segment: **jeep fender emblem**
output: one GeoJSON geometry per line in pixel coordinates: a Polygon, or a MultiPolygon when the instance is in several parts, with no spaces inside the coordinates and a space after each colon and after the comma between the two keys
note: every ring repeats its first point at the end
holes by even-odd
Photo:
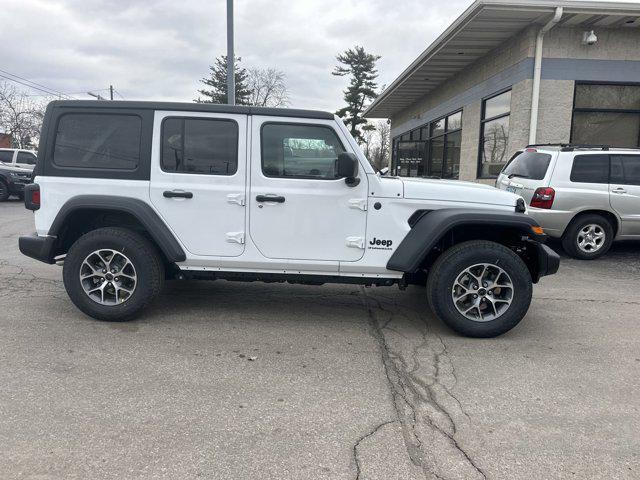
{"type": "Polygon", "coordinates": [[[391,250],[391,246],[393,245],[393,241],[389,239],[387,240],[378,239],[374,237],[369,241],[369,249],[391,250]]]}

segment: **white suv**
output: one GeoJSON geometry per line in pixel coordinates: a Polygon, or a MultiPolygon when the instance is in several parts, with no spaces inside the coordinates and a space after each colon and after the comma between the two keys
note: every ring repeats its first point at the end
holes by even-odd
{"type": "Polygon", "coordinates": [[[427,297],[435,313],[451,327],[465,335],[484,337],[499,335],[515,326],[528,310],[535,281],[558,270],[559,257],[542,243],[546,237],[535,221],[526,215],[523,198],[488,186],[462,182],[382,177],[375,173],[342,121],[326,112],[221,105],[127,102],[54,101],[46,111],[34,184],[26,188],[25,207],[35,211],[36,235],[20,237],[20,251],[46,263],[64,262],[63,279],[70,298],[83,312],[98,319],[115,321],[133,318],[160,290],[165,278],[253,280],[316,284],[327,282],[385,286],[415,284],[427,285],[427,297]]]}
{"type": "Polygon", "coordinates": [[[36,163],[37,156],[35,151],[23,149],[0,148],[0,167],[3,164],[10,167],[15,167],[24,169],[33,170],[36,163]]]}
{"type": "Polygon", "coordinates": [[[566,144],[550,145],[530,145],[512,158],[502,171],[496,183],[497,187],[523,196],[529,203],[529,214],[539,222],[549,236],[560,238],[567,253],[579,259],[594,259],[606,253],[614,240],[640,239],[640,150],[615,148],[604,146],[585,146],[566,144]]]}

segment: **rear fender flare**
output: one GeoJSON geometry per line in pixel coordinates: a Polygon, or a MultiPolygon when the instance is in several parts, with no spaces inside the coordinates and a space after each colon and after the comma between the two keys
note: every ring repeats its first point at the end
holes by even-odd
{"type": "Polygon", "coordinates": [[[63,205],[53,222],[48,232],[49,236],[58,236],[64,227],[69,216],[76,211],[92,209],[106,211],[123,212],[135,217],[145,229],[169,262],[181,262],[186,260],[186,255],[180,244],[167,226],[149,204],[137,198],[96,195],[81,195],[72,198],[63,205]]]}

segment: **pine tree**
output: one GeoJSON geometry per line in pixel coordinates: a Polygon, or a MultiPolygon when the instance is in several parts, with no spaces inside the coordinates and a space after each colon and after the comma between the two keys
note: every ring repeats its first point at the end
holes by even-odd
{"type": "Polygon", "coordinates": [[[377,98],[375,79],[379,76],[376,67],[376,62],[381,56],[366,53],[363,47],[356,46],[352,49],[348,49],[336,58],[341,65],[336,66],[332,74],[336,76],[350,76],[349,86],[344,92],[344,99],[347,105],[336,112],[344,121],[354,138],[359,141],[363,141],[360,129],[361,124],[363,130],[373,129],[362,116],[368,101],[377,98]]]}
{"type": "MultiPolygon", "coordinates": [[[[215,64],[210,66],[210,77],[201,79],[200,82],[212,88],[210,90],[202,89],[198,92],[205,98],[199,98],[195,101],[204,103],[227,104],[227,55],[221,55],[215,59],[215,64]]],[[[248,75],[246,69],[239,66],[240,59],[237,57],[234,63],[235,77],[235,103],[238,105],[245,105],[249,103],[249,97],[251,93],[247,85],[248,75]]]]}

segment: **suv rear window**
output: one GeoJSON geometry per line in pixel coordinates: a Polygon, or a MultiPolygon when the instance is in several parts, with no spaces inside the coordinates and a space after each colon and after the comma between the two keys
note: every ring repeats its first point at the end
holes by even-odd
{"type": "Polygon", "coordinates": [[[510,177],[517,177],[538,180],[544,179],[551,159],[551,155],[538,152],[524,151],[512,159],[505,168],[502,173],[510,177]]]}
{"type": "Polygon", "coordinates": [[[609,155],[597,154],[599,155],[576,155],[574,158],[570,178],[571,182],[584,183],[590,183],[609,184],[609,155]]]}
{"type": "Polygon", "coordinates": [[[56,134],[53,158],[53,163],[60,167],[132,170],[137,168],[140,158],[141,126],[141,118],[135,115],[111,114],[69,113],[60,117],[56,134]]]}

